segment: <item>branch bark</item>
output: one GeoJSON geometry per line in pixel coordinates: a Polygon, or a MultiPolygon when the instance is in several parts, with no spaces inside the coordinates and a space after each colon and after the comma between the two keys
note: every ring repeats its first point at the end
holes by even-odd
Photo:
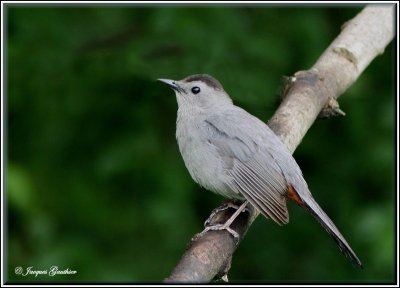
{"type": "MultiPolygon", "coordinates": [[[[354,18],[343,25],[341,33],[324,52],[311,69],[297,72],[291,77],[282,103],[268,123],[269,127],[274,131],[293,153],[306,133],[318,116],[328,117],[344,113],[340,110],[336,99],[353,84],[373,59],[383,52],[394,36],[395,5],[368,5],[354,18]]],[[[232,256],[237,246],[232,237],[227,231],[209,231],[193,237],[180,261],[165,282],[207,282],[216,277],[226,277],[230,264],[232,256]]],[[[254,208],[246,213],[241,213],[233,223],[232,228],[239,233],[241,241],[250,226],[259,213],[254,208]]],[[[211,224],[222,223],[232,215],[235,210],[228,208],[214,213],[211,224]]]]}

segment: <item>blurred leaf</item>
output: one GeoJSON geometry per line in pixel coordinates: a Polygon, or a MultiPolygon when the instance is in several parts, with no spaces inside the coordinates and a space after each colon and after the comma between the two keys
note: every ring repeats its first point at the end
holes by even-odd
{"type": "Polygon", "coordinates": [[[12,163],[8,163],[7,170],[7,196],[8,204],[17,208],[21,211],[28,211],[32,210],[34,204],[33,200],[34,198],[33,190],[34,192],[33,184],[27,171],[24,170],[24,168],[12,163]]]}

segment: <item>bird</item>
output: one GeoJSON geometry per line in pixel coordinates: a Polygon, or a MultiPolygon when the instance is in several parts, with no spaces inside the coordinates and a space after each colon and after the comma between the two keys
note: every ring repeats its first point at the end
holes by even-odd
{"type": "MultiPolygon", "coordinates": [[[[287,207],[287,200],[293,201],[312,215],[330,235],[339,247],[342,253],[357,267],[363,267],[361,262],[346,240],[332,221],[315,200],[310,191],[299,166],[286,146],[267,124],[240,107],[235,105],[232,100],[219,81],[209,74],[195,74],[181,80],[157,79],[166,84],[175,91],[178,106],[176,122],[176,137],[181,155],[188,171],[194,181],[204,188],[227,198],[244,202],[234,214],[234,218],[248,205],[252,205],[264,216],[271,219],[279,225],[283,225],[289,223],[289,215],[287,207]]],[[[220,225],[217,229],[226,229],[235,236],[235,232],[229,227],[234,219],[230,218],[224,225],[220,225]]]]}

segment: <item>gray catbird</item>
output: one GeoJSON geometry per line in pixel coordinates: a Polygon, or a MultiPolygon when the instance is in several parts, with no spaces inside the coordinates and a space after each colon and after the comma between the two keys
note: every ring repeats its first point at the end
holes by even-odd
{"type": "MultiPolygon", "coordinates": [[[[158,79],[175,90],[178,106],[176,129],[176,136],[181,154],[188,170],[194,181],[207,189],[229,198],[244,200],[243,209],[249,202],[266,217],[281,225],[290,222],[285,200],[290,199],[311,213],[321,224],[333,238],[343,253],[357,265],[362,267],[361,262],[333,223],[316,202],[310,192],[298,165],[286,147],[265,123],[234,104],[218,80],[207,74],[199,74],[190,76],[179,81],[164,79],[158,79]]],[[[229,227],[233,219],[218,228],[226,229],[232,231],[229,227]]]]}

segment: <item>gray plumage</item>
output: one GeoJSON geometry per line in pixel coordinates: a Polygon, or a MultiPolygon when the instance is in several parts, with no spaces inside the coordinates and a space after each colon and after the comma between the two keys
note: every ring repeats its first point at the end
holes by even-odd
{"type": "Polygon", "coordinates": [[[180,151],[186,166],[192,178],[200,185],[209,190],[229,198],[247,200],[266,217],[281,225],[289,223],[289,216],[286,204],[289,186],[293,188],[301,200],[302,206],[316,218],[334,239],[338,244],[343,253],[361,267],[361,263],[344,238],[333,223],[314,200],[309,190],[298,165],[286,147],[265,123],[234,104],[219,82],[211,76],[204,74],[190,76],[182,80],[178,81],[163,79],[158,79],[167,84],[176,91],[178,106],[176,129],[176,136],[180,151]]]}

